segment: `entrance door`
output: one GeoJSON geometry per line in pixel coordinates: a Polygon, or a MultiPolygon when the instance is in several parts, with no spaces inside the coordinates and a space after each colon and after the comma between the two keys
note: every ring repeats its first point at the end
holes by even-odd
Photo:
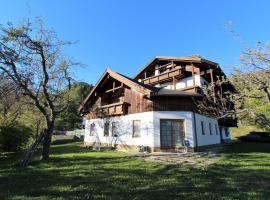
{"type": "Polygon", "coordinates": [[[160,136],[161,148],[175,148],[175,146],[178,142],[179,143],[183,144],[184,136],[184,120],[177,120],[161,119],[160,122],[160,136]]]}

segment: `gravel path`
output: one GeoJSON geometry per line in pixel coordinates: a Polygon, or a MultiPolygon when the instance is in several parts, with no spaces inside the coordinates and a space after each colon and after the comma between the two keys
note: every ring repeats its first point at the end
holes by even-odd
{"type": "Polygon", "coordinates": [[[145,154],[141,154],[137,156],[147,161],[152,162],[156,162],[164,164],[179,164],[190,165],[194,167],[195,168],[203,168],[207,166],[215,163],[219,160],[221,156],[219,153],[215,152],[197,152],[179,153],[157,152],[153,152],[155,153],[145,154]]]}

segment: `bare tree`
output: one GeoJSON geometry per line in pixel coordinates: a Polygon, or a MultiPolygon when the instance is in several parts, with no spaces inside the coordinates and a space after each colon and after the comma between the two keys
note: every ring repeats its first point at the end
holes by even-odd
{"type": "Polygon", "coordinates": [[[223,90],[224,84],[230,84],[230,80],[223,78],[225,77],[218,77],[217,81],[211,84],[205,85],[202,89],[202,97],[200,98],[197,97],[192,99],[195,103],[198,112],[202,114],[216,119],[220,119],[229,117],[234,118],[236,114],[235,102],[241,99],[236,92],[228,91],[230,90],[224,91],[223,90]]]}
{"type": "Polygon", "coordinates": [[[257,89],[263,92],[264,92],[267,97],[268,102],[270,102],[270,70],[270,47],[268,43],[264,43],[258,42],[254,48],[253,49],[249,48],[244,52],[242,52],[241,56],[241,60],[244,67],[244,69],[240,70],[241,72],[245,74],[245,82],[249,82],[257,86],[257,89]]]}
{"type": "Polygon", "coordinates": [[[17,26],[10,24],[1,27],[0,32],[0,70],[5,73],[29,100],[28,104],[36,107],[42,114],[46,123],[46,130],[44,136],[42,156],[42,160],[47,160],[49,157],[51,138],[53,131],[56,116],[64,110],[67,106],[69,99],[63,91],[65,89],[69,87],[71,79],[70,76],[70,67],[76,64],[72,62],[63,55],[62,48],[67,45],[72,44],[69,42],[64,42],[60,40],[54,31],[44,28],[42,21],[38,19],[34,24],[27,22],[17,26]]]}

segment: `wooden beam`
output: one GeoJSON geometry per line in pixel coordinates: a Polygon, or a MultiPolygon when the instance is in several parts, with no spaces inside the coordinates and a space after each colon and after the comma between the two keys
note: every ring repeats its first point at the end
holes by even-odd
{"type": "Polygon", "coordinates": [[[123,86],[123,84],[120,85],[122,86],[115,87],[111,89],[105,91],[105,93],[114,92],[114,91],[122,88],[123,86]]]}
{"type": "Polygon", "coordinates": [[[212,69],[211,69],[204,71],[200,72],[200,75],[210,74],[212,69]]]}
{"type": "Polygon", "coordinates": [[[115,88],[115,80],[113,83],[113,90],[112,90],[114,94],[115,88]]]}
{"type": "Polygon", "coordinates": [[[214,98],[214,102],[216,102],[215,93],[214,83],[213,76],[213,71],[211,68],[210,70],[211,83],[211,87],[213,98],[214,98]]]}
{"type": "Polygon", "coordinates": [[[176,79],[174,75],[173,78],[173,89],[176,90],[176,79]]]}
{"type": "Polygon", "coordinates": [[[195,86],[195,79],[194,72],[195,74],[194,70],[194,67],[192,63],[192,74],[193,86],[195,86]]]}

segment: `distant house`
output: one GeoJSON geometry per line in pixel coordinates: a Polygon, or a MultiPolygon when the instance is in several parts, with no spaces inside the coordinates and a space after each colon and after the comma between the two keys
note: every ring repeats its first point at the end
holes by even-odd
{"type": "MultiPolygon", "coordinates": [[[[83,114],[85,122],[85,136],[84,143],[90,145],[97,141],[106,144],[110,143],[114,138],[117,145],[122,146],[127,145],[131,147],[146,146],[150,147],[153,151],[170,150],[174,150],[177,143],[188,143],[191,149],[195,149],[209,145],[219,144],[230,139],[230,134],[229,127],[237,126],[237,122],[235,116],[229,116],[225,119],[219,120],[197,113],[196,109],[196,105],[192,99],[202,97],[202,87],[207,84],[217,80],[217,76],[226,76],[217,63],[204,59],[199,56],[175,57],[158,56],[154,58],[147,64],[132,78],[127,77],[121,74],[108,69],[102,75],[91,92],[83,102],[78,110],[83,114]]],[[[232,85],[224,86],[224,91],[234,89],[232,85]]]]}

